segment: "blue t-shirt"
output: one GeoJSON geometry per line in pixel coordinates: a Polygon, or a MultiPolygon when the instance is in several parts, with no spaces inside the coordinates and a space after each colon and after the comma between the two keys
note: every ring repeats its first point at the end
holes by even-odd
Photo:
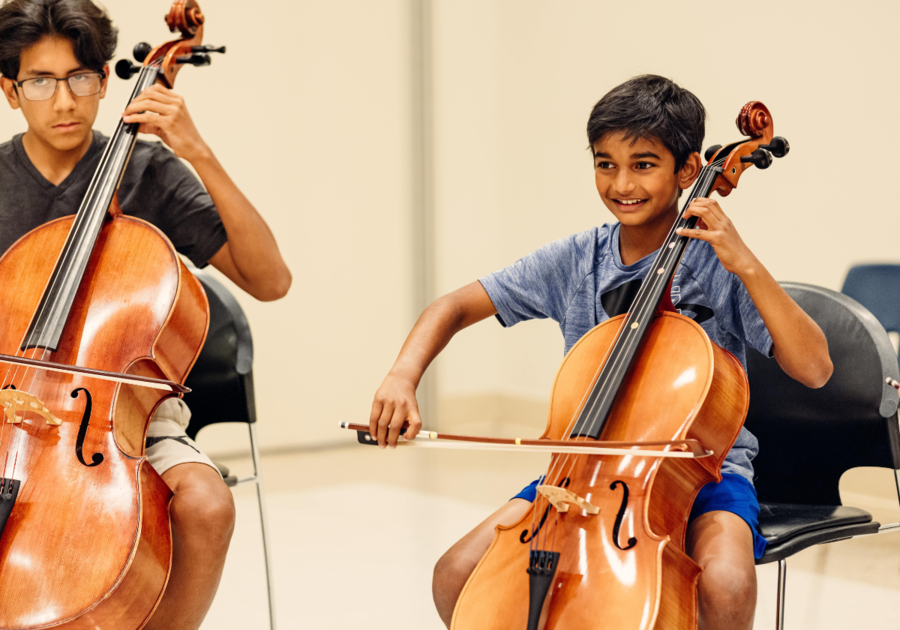
{"type": "MultiPolygon", "coordinates": [[[[498,311],[497,318],[503,326],[511,326],[523,320],[549,318],[559,323],[565,342],[565,354],[589,330],[611,317],[627,312],[655,257],[656,251],[631,265],[622,264],[619,246],[619,223],[594,228],[550,243],[503,269],[479,279],[498,311]]],[[[767,356],[771,356],[772,340],[748,292],[739,278],[723,268],[713,248],[704,241],[692,240],[686,249],[673,281],[671,299],[679,312],[696,320],[714,343],[734,354],[746,368],[746,345],[767,356]]],[[[758,452],[758,440],[743,427],[722,468],[722,472],[738,474],[752,482],[753,472],[752,460],[758,452]]]]}

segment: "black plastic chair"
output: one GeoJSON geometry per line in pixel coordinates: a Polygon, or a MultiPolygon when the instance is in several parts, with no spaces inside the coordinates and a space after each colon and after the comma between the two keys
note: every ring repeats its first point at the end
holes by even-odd
{"type": "Polygon", "coordinates": [[[894,469],[896,480],[900,463],[900,437],[897,392],[884,382],[887,377],[899,379],[897,359],[885,330],[868,310],[846,295],[811,285],[783,282],[782,287],[821,327],[827,338],[835,373],[822,389],[810,389],[788,377],[774,361],[750,350],[747,357],[750,388],[750,408],[745,426],[759,438],[760,452],[754,463],[757,476],[755,483],[761,505],[760,532],[770,544],[757,564],[779,562],[776,629],[783,630],[787,558],[813,545],[900,529],[900,524],[881,525],[865,510],[841,505],[839,481],[845,471],[862,465],[894,469]]]}
{"type": "Polygon", "coordinates": [[[201,429],[212,424],[226,422],[242,422],[248,425],[250,440],[250,452],[253,464],[253,474],[243,478],[236,477],[223,465],[216,463],[226,484],[230,487],[249,482],[256,483],[267,581],[270,628],[275,630],[275,620],[268,529],[256,431],[256,413],[252,372],[253,348],[249,324],[239,304],[227,289],[209,274],[194,269],[195,274],[205,288],[210,308],[210,324],[206,342],[186,382],[186,386],[193,390],[184,396],[192,414],[187,433],[194,440],[201,429]]]}
{"type": "Polygon", "coordinates": [[[851,297],[868,309],[887,331],[900,333],[900,265],[894,264],[869,264],[853,266],[848,273],[841,292],[851,297]]]}

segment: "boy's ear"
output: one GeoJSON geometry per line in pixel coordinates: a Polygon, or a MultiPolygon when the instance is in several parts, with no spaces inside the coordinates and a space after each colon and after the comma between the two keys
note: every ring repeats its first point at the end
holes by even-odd
{"type": "Polygon", "coordinates": [[[679,181],[679,187],[684,190],[692,186],[702,169],[703,164],[699,152],[694,152],[689,155],[684,165],[678,173],[679,181]]]}
{"type": "Polygon", "coordinates": [[[12,109],[17,109],[20,107],[19,102],[19,96],[14,81],[4,76],[0,76],[0,87],[7,99],[9,104],[12,109]]]}
{"type": "Polygon", "coordinates": [[[99,98],[102,99],[105,97],[110,77],[110,68],[108,64],[103,67],[104,76],[105,75],[102,81],[102,85],[101,90],[99,94],[99,98]]]}

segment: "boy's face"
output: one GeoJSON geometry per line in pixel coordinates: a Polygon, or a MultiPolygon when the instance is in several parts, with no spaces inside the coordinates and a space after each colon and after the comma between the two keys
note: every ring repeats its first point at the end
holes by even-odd
{"type": "MultiPolygon", "coordinates": [[[[99,101],[105,96],[109,71],[107,66],[103,69],[108,77],[103,79],[100,93],[90,96],[75,96],[65,81],[59,82],[54,95],[46,100],[28,100],[12,79],[0,77],[0,85],[12,109],[21,109],[28,124],[28,131],[33,137],[47,148],[63,152],[76,150],[91,142],[92,127],[98,113],[99,101]]],[[[75,74],[91,72],[76,59],[71,41],[65,38],[47,36],[21,53],[19,73],[16,80],[21,81],[40,77],[55,78],[65,78],[75,74]]]]}
{"type": "Polygon", "coordinates": [[[593,145],[596,186],[602,200],[607,207],[623,225],[636,226],[651,224],[658,220],[671,220],[670,213],[676,209],[679,191],[690,187],[702,167],[699,154],[692,154],[683,168],[676,173],[674,155],[659,142],[649,139],[626,139],[624,132],[605,135],[593,145]]]}

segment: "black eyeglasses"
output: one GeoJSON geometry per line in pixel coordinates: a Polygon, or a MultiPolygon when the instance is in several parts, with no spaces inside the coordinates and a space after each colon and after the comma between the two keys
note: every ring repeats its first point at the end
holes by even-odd
{"type": "Polygon", "coordinates": [[[91,96],[100,92],[102,88],[102,81],[106,78],[105,71],[74,74],[65,78],[45,77],[39,77],[16,82],[14,84],[21,88],[25,99],[32,101],[40,101],[47,100],[53,97],[57,91],[59,82],[65,81],[71,93],[76,96],[91,96]]]}

